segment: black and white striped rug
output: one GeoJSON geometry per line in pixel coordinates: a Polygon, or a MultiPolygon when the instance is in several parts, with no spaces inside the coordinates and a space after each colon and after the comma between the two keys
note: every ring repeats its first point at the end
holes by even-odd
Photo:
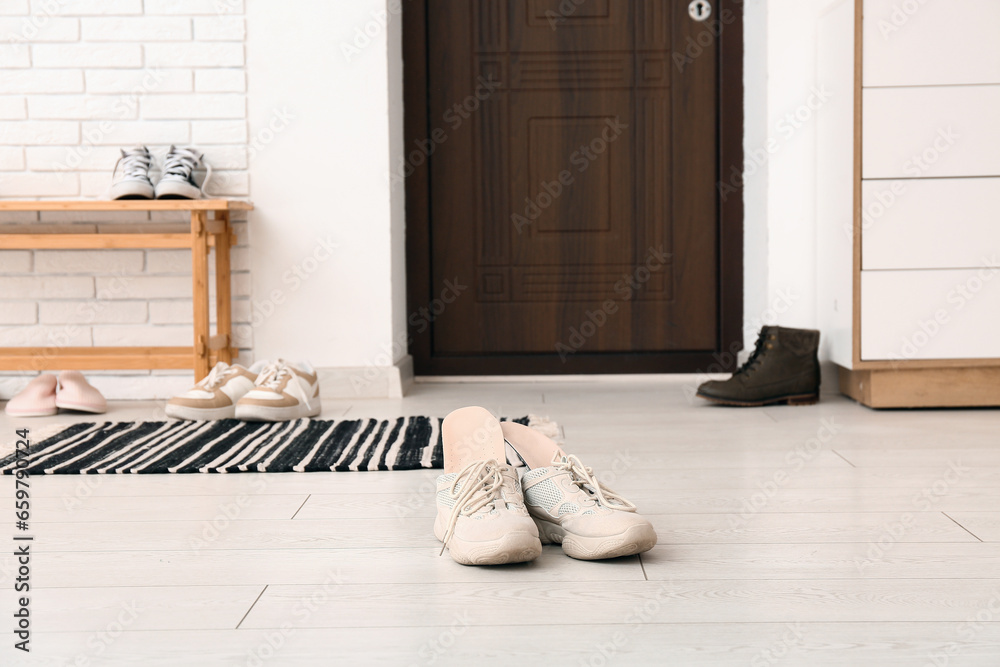
{"type": "MultiPolygon", "coordinates": [[[[111,474],[281,472],[403,470],[442,467],[441,418],[412,416],[394,419],[318,420],[306,419],[273,423],[224,420],[209,422],[184,421],[77,423],[31,446],[29,450],[27,471],[31,474],[111,474]]],[[[513,420],[550,434],[556,426],[547,420],[531,416],[513,420]]],[[[11,474],[15,467],[14,453],[0,457],[0,474],[11,474]]]]}

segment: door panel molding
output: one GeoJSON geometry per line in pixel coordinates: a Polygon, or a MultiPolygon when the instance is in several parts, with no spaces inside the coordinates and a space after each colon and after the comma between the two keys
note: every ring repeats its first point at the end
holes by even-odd
{"type": "MultiPolygon", "coordinates": [[[[556,353],[486,355],[433,353],[434,316],[446,306],[447,296],[433,293],[430,168],[436,125],[429,116],[429,73],[445,63],[434,63],[428,44],[427,0],[405,0],[403,18],[406,163],[393,171],[393,187],[402,187],[397,176],[405,174],[407,229],[406,236],[409,345],[418,375],[617,373],[728,371],[735,367],[735,352],[742,347],[743,289],[743,222],[742,179],[738,177],[743,161],[743,9],[740,0],[718,0],[716,10],[722,28],[712,45],[718,65],[718,151],[713,168],[718,184],[716,189],[718,278],[716,351],[578,353],[561,357],[556,353]]],[[[656,128],[657,106],[682,91],[669,89],[669,68],[678,67],[685,50],[674,44],[674,62],[640,56],[615,68],[595,70],[582,64],[574,81],[583,94],[593,85],[617,87],[614,81],[635,83],[644,116],[643,133],[671,137],[670,127],[656,128]]],[[[477,0],[471,34],[478,55],[475,71],[497,71],[509,90],[546,85],[544,62],[520,62],[515,69],[507,59],[507,18],[496,0],[477,0]]],[[[512,248],[506,235],[500,244],[477,238],[475,253],[484,255],[469,294],[482,301],[509,301],[526,292],[544,296],[546,286],[545,267],[510,266],[512,248]],[[499,265],[490,268],[486,254],[499,265]]],[[[636,17],[644,16],[639,37],[660,49],[672,39],[665,22],[664,1],[636,0],[636,17]]],[[[671,179],[671,160],[656,160],[655,150],[646,159],[638,142],[636,162],[643,165],[646,179],[671,179]]],[[[490,146],[488,132],[476,137],[476,153],[506,164],[516,146],[490,146]]],[[[491,96],[480,111],[489,122],[506,123],[515,109],[491,96]]],[[[609,21],[616,20],[612,9],[604,15],[595,7],[591,15],[572,17],[574,24],[596,31],[606,30],[609,21]]],[[[650,211],[673,205],[669,191],[646,188],[637,205],[650,211]]],[[[501,210],[485,199],[516,189],[516,182],[499,187],[478,188],[476,208],[480,211],[501,210]]],[[[526,33],[522,39],[542,44],[554,34],[544,19],[535,29],[526,33]]],[[[548,0],[526,0],[518,5],[544,17],[548,0]]],[[[670,292],[670,275],[664,275],[664,290],[670,292]]],[[[489,228],[484,219],[476,234],[489,228]]],[[[646,231],[637,229],[636,236],[648,238],[646,231]]]]}

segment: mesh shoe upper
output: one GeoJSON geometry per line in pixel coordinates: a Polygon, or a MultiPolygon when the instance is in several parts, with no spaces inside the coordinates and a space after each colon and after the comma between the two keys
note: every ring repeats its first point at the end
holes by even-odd
{"type": "Polygon", "coordinates": [[[436,501],[438,510],[438,520],[444,523],[445,545],[454,534],[467,541],[486,541],[498,539],[513,531],[523,531],[537,535],[537,531],[524,505],[520,483],[516,473],[507,466],[494,461],[481,461],[471,465],[460,472],[440,475],[437,479],[436,501]]]}
{"type": "Polygon", "coordinates": [[[603,535],[620,533],[635,525],[648,524],[646,520],[635,512],[635,506],[618,494],[604,486],[597,480],[590,468],[583,466],[576,456],[558,456],[549,467],[536,468],[525,473],[522,478],[525,501],[529,513],[535,518],[556,523],[573,533],[580,535],[598,537],[603,535]]]}

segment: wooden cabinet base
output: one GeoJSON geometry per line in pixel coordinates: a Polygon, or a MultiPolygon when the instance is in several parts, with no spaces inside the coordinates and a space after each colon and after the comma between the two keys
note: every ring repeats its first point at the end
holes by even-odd
{"type": "Polygon", "coordinates": [[[852,370],[838,366],[840,392],[869,407],[878,408],[982,407],[1000,406],[1000,367],[978,367],[878,370],[852,370]]]}

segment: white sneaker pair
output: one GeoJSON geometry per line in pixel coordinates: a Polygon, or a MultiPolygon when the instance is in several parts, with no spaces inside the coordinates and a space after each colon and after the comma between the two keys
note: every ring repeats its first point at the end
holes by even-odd
{"type": "Polygon", "coordinates": [[[283,421],[318,416],[321,410],[318,376],[311,366],[304,362],[292,364],[280,359],[274,362],[258,361],[248,369],[238,364],[229,365],[224,362],[218,362],[208,375],[187,392],[170,399],[165,410],[167,416],[178,419],[195,420],[239,419],[249,421],[283,421]]]}
{"type": "Polygon", "coordinates": [[[437,478],[437,515],[433,531],[458,563],[479,565],[513,563],[532,560],[540,555],[542,544],[561,544],[564,552],[574,558],[586,560],[613,558],[646,552],[656,544],[657,536],[650,522],[636,513],[636,506],[599,482],[591,468],[584,466],[576,456],[565,454],[554,441],[528,427],[512,422],[501,423],[484,408],[471,407],[453,411],[444,421],[442,432],[446,473],[437,478]],[[517,468],[526,469],[522,478],[518,476],[517,468]],[[516,462],[516,467],[508,463],[508,458],[516,462]]]}
{"type": "Polygon", "coordinates": [[[211,167],[204,159],[204,155],[192,147],[180,147],[170,146],[164,160],[159,181],[154,185],[150,177],[150,172],[153,166],[153,158],[146,146],[140,146],[130,150],[121,150],[121,156],[116,163],[112,175],[113,183],[108,193],[109,199],[116,200],[155,199],[200,199],[206,196],[205,189],[211,177],[211,167]],[[195,170],[204,164],[206,170],[206,177],[200,187],[194,177],[195,170]]]}

